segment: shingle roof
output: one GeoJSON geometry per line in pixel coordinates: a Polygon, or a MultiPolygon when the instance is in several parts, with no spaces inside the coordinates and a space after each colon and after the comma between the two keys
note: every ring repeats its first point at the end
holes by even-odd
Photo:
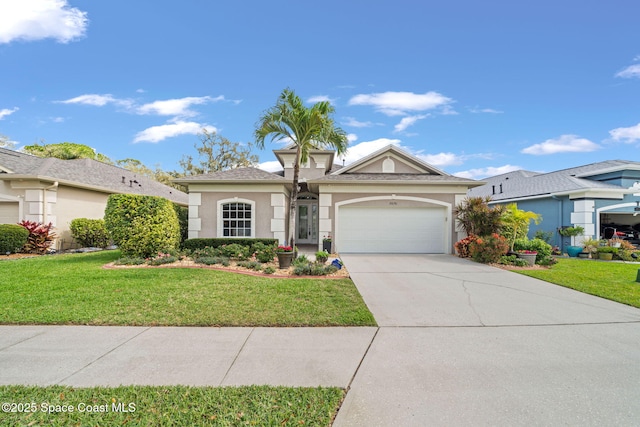
{"type": "Polygon", "coordinates": [[[9,170],[4,173],[0,173],[0,179],[10,179],[12,175],[19,175],[32,176],[36,178],[63,181],[69,185],[86,188],[98,189],[108,192],[148,195],[164,197],[172,201],[182,204],[188,204],[188,194],[143,176],[138,176],[129,170],[90,159],[83,159],[65,160],[54,158],[42,158],[10,150],[0,148],[0,170],[9,170]]]}
{"type": "Polygon", "coordinates": [[[481,182],[470,179],[447,175],[419,174],[405,173],[401,174],[391,173],[350,173],[341,175],[328,175],[310,181],[314,183],[320,183],[328,181],[335,182],[395,182],[400,181],[422,183],[456,183],[468,185],[471,184],[481,185],[481,182]]]}
{"type": "Polygon", "coordinates": [[[485,179],[486,185],[469,190],[468,195],[472,197],[479,196],[491,196],[494,201],[531,197],[557,193],[578,191],[588,189],[608,189],[621,190],[623,187],[591,179],[585,178],[613,170],[629,167],[636,169],[640,168],[640,163],[636,162],[620,160],[610,160],[546,173],[539,173],[520,170],[485,179]]]}
{"type": "Polygon", "coordinates": [[[242,183],[251,182],[288,183],[289,181],[282,176],[274,173],[267,172],[257,168],[251,167],[242,167],[208,174],[196,175],[174,180],[175,182],[180,183],[211,182],[235,182],[242,183]]]}

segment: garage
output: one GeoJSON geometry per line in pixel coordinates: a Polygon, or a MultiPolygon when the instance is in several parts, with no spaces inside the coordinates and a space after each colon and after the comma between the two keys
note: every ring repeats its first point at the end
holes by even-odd
{"type": "Polygon", "coordinates": [[[341,253],[445,253],[445,234],[447,229],[446,214],[446,209],[437,207],[424,208],[418,207],[360,207],[347,205],[338,208],[338,213],[336,239],[337,250],[341,253]]]}
{"type": "Polygon", "coordinates": [[[19,222],[19,206],[17,202],[0,202],[0,224],[14,224],[19,222]]]}

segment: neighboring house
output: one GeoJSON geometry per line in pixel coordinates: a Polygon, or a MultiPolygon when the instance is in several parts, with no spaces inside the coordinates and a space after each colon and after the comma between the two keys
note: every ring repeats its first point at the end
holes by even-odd
{"type": "Polygon", "coordinates": [[[536,212],[542,215],[542,221],[537,225],[531,224],[530,237],[538,230],[554,232],[554,245],[569,244],[569,238],[562,239],[557,232],[558,228],[577,225],[584,227],[586,237],[601,238],[609,238],[617,231],[626,231],[627,235],[635,234],[635,241],[640,227],[640,162],[620,160],[610,160],[547,173],[539,173],[520,170],[488,178],[485,185],[469,190],[468,196],[491,196],[493,204],[506,204],[515,202],[520,209],[536,212]]]}
{"type": "Polygon", "coordinates": [[[161,196],[186,207],[189,198],[185,193],[145,177],[139,177],[128,170],[89,159],[63,160],[55,158],[42,158],[11,150],[0,148],[0,223],[16,223],[24,219],[45,223],[53,223],[57,236],[56,249],[66,249],[73,244],[69,229],[70,221],[76,218],[87,218],[96,219],[103,218],[108,196],[117,193],[122,193],[161,196]]]}
{"type": "MultiPolygon", "coordinates": [[[[318,150],[310,152],[309,162],[300,167],[300,193],[297,201],[296,244],[307,244],[321,247],[323,237],[333,237],[333,251],[372,253],[452,253],[453,244],[458,238],[453,213],[455,207],[466,195],[468,189],[483,184],[477,181],[456,177],[448,174],[391,145],[345,167],[334,165],[334,151],[318,150]]],[[[289,194],[291,190],[295,150],[291,148],[273,150],[284,170],[279,173],[271,173],[255,168],[241,168],[180,179],[175,181],[189,187],[189,237],[253,237],[274,238],[285,244],[289,194]]]]}

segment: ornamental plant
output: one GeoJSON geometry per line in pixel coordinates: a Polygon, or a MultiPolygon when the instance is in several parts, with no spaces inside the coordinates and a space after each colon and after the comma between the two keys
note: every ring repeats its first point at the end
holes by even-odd
{"type": "Polygon", "coordinates": [[[515,251],[528,251],[537,253],[536,263],[540,263],[544,259],[549,258],[552,254],[552,246],[543,240],[536,238],[530,240],[526,238],[521,239],[516,239],[514,243],[514,247],[515,251]]]}
{"type": "Polygon", "coordinates": [[[71,221],[70,226],[70,230],[73,237],[81,247],[95,247],[104,248],[108,246],[110,242],[110,238],[103,219],[98,219],[76,218],[71,221]]]}
{"type": "Polygon", "coordinates": [[[44,254],[49,250],[56,236],[52,230],[53,226],[51,222],[47,225],[33,221],[24,220],[18,224],[25,228],[29,233],[27,241],[22,250],[27,253],[44,254]]]}
{"type": "Polygon", "coordinates": [[[0,254],[15,253],[20,251],[27,242],[30,233],[26,228],[16,224],[0,224],[0,254]]]}
{"type": "Polygon", "coordinates": [[[119,247],[123,256],[149,258],[160,252],[169,252],[178,248],[180,233],[178,219],[172,203],[168,200],[160,197],[125,194],[112,194],[108,199],[105,214],[105,225],[112,239],[119,247]]]}
{"type": "Polygon", "coordinates": [[[293,250],[292,246],[279,245],[277,249],[277,252],[281,253],[286,252],[292,252],[293,250]]]}
{"type": "Polygon", "coordinates": [[[509,249],[509,244],[506,238],[495,233],[491,234],[491,235],[478,238],[469,244],[469,248],[471,255],[471,257],[474,261],[484,263],[497,263],[503,255],[507,253],[509,249]]]}
{"type": "Polygon", "coordinates": [[[455,249],[457,252],[459,257],[463,258],[467,258],[471,257],[471,253],[469,247],[470,244],[478,239],[478,236],[472,235],[462,239],[454,244],[455,249]]]}

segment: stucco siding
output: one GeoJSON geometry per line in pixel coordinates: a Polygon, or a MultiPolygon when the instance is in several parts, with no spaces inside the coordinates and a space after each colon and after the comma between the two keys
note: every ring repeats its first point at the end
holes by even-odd
{"type": "Polygon", "coordinates": [[[218,203],[222,200],[233,200],[237,198],[239,202],[244,200],[255,202],[255,211],[253,215],[252,221],[255,221],[255,237],[272,238],[274,233],[271,230],[273,211],[271,204],[271,193],[238,192],[231,194],[227,192],[215,193],[217,192],[203,192],[201,195],[201,203],[198,210],[201,230],[198,237],[205,238],[223,237],[217,235],[218,225],[218,203]]]}

